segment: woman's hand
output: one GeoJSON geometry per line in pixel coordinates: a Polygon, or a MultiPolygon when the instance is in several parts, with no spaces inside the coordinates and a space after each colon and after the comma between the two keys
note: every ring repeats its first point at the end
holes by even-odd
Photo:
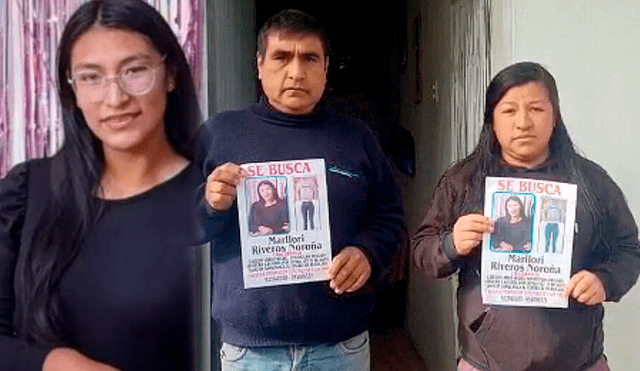
{"type": "Polygon", "coordinates": [[[224,211],[229,209],[236,197],[236,186],[249,174],[242,168],[236,164],[228,162],[215,168],[207,178],[207,183],[205,189],[205,198],[211,207],[215,210],[220,211],[224,211]]]}
{"type": "Polygon", "coordinates": [[[266,235],[273,234],[273,229],[265,226],[259,225],[258,228],[258,233],[257,231],[256,235],[266,235]]]}
{"type": "Polygon", "coordinates": [[[334,257],[329,267],[330,287],[334,290],[336,294],[341,294],[345,292],[354,292],[363,286],[369,278],[371,274],[371,266],[368,258],[360,248],[351,246],[347,246],[338,254],[334,257]]]}
{"type": "Polygon", "coordinates": [[[564,291],[564,295],[570,297],[583,304],[590,305],[602,304],[606,298],[606,293],[603,285],[599,278],[592,272],[585,270],[581,270],[573,275],[566,286],[564,291]]]}
{"type": "Polygon", "coordinates": [[[453,239],[454,245],[458,253],[464,256],[470,254],[482,241],[484,233],[493,233],[493,222],[486,216],[479,214],[467,214],[458,218],[453,228],[453,239]]]}
{"type": "Polygon", "coordinates": [[[55,348],[47,355],[43,364],[42,371],[120,371],[119,369],[93,360],[83,355],[79,352],[70,348],[55,348]]]}
{"type": "Polygon", "coordinates": [[[512,251],[514,246],[504,241],[501,241],[499,244],[500,250],[508,251],[512,251]]]}

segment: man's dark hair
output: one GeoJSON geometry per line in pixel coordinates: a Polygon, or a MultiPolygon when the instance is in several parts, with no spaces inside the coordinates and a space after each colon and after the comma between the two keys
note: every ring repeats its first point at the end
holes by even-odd
{"type": "Polygon", "coordinates": [[[297,34],[318,36],[323,45],[325,56],[326,59],[330,53],[330,45],[326,29],[322,23],[318,21],[313,17],[303,12],[297,10],[290,9],[281,11],[267,19],[258,33],[257,42],[257,51],[260,56],[265,56],[267,44],[267,39],[271,34],[281,32],[285,34],[297,34]]]}

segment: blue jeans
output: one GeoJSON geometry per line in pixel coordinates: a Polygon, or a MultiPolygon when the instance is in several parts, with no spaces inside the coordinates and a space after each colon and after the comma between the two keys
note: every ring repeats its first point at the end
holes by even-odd
{"type": "Polygon", "coordinates": [[[314,223],[313,219],[314,215],[314,206],[312,202],[306,201],[301,203],[301,211],[303,216],[304,224],[304,230],[307,230],[308,223],[309,224],[311,230],[315,229],[314,227],[314,223]]]}
{"type": "Polygon", "coordinates": [[[369,336],[367,330],[357,336],[336,344],[309,346],[298,345],[266,347],[241,347],[223,343],[220,353],[222,371],[351,371],[370,371],[370,351],[369,336]]]}
{"type": "Polygon", "coordinates": [[[549,223],[546,225],[545,232],[545,238],[546,242],[545,247],[545,252],[549,253],[549,248],[550,242],[552,247],[552,248],[551,252],[556,253],[556,245],[559,232],[559,228],[557,223],[549,223]],[[551,244],[551,239],[553,242],[551,244]]]}

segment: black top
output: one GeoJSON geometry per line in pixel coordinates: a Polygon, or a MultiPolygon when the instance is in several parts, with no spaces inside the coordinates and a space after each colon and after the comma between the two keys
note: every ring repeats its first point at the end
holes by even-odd
{"type": "MultiPolygon", "coordinates": [[[[401,195],[394,179],[391,165],[381,150],[373,133],[364,123],[348,117],[329,114],[322,108],[310,115],[292,116],[269,109],[264,98],[250,109],[223,113],[209,120],[203,125],[201,153],[207,153],[203,172],[208,175],[214,168],[226,162],[244,163],[321,158],[325,160],[332,249],[334,257],[346,246],[361,247],[369,257],[372,264],[371,282],[376,283],[383,277],[398,246],[400,233],[403,228],[401,195]]],[[[223,341],[241,346],[269,346],[273,345],[335,343],[348,339],[367,329],[369,316],[374,304],[375,297],[371,290],[361,289],[351,294],[335,295],[329,286],[328,281],[245,289],[243,282],[237,204],[227,212],[212,212],[209,228],[215,234],[212,252],[213,282],[213,315],[221,324],[223,341]]]]}
{"type": "Polygon", "coordinates": [[[527,252],[531,250],[532,236],[532,219],[528,217],[524,217],[519,221],[515,223],[511,223],[508,217],[500,217],[494,224],[494,231],[491,236],[492,241],[491,245],[496,250],[503,250],[500,246],[500,242],[505,242],[511,245],[512,249],[504,251],[517,252],[527,252]],[[523,247],[528,243],[529,244],[528,248],[523,247]]]}
{"type": "MultiPolygon", "coordinates": [[[[198,230],[193,207],[194,192],[203,181],[202,173],[191,165],[173,178],[143,193],[123,200],[103,201],[103,213],[70,266],[63,275],[58,288],[61,311],[61,325],[65,344],[78,350],[89,357],[127,371],[144,370],[192,370],[195,364],[196,328],[196,296],[199,285],[195,270],[196,245],[203,239],[198,230]]],[[[30,216],[49,192],[48,177],[51,161],[47,159],[32,161],[18,165],[0,183],[0,371],[39,371],[50,348],[20,340],[23,329],[15,327],[13,285],[16,266],[24,256],[21,246],[33,232],[37,218],[30,216]]]]}
{"type": "Polygon", "coordinates": [[[249,231],[252,233],[258,233],[260,225],[271,229],[273,234],[285,233],[285,224],[288,224],[288,212],[286,200],[279,199],[275,204],[269,206],[265,206],[265,203],[258,201],[253,203],[250,210],[249,221],[249,231]]]}

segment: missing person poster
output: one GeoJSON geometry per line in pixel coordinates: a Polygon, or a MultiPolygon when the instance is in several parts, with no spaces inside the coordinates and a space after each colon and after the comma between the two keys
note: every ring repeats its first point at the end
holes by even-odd
{"type": "Polygon", "coordinates": [[[324,159],[305,159],[301,160],[243,164],[242,166],[250,175],[238,186],[237,195],[242,252],[244,287],[251,288],[327,280],[328,276],[326,270],[332,259],[325,166],[324,159]]]}
{"type": "Polygon", "coordinates": [[[564,287],[570,277],[577,190],[577,185],[533,179],[487,177],[485,189],[485,213],[494,223],[494,231],[490,234],[485,234],[482,247],[482,263],[481,271],[483,304],[566,308],[569,300],[563,296],[564,287]]]}

